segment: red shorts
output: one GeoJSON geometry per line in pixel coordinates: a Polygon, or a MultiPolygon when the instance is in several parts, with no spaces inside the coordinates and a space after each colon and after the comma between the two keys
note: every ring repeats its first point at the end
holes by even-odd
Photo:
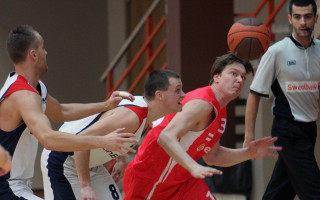
{"type": "Polygon", "coordinates": [[[160,182],[153,191],[154,183],[147,181],[149,180],[139,178],[135,176],[134,171],[129,164],[125,172],[123,180],[123,187],[125,194],[124,200],[142,200],[146,199],[151,200],[196,200],[194,199],[201,200],[216,200],[216,199],[211,192],[203,179],[190,178],[186,181],[179,184],[171,185],[165,184],[160,182]]]}

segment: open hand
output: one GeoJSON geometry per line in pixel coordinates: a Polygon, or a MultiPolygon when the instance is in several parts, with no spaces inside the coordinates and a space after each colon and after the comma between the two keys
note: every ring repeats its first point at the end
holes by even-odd
{"type": "Polygon", "coordinates": [[[134,140],[133,137],[137,137],[132,133],[120,133],[125,129],[123,128],[119,128],[114,131],[102,137],[104,138],[102,149],[103,148],[111,151],[115,151],[118,152],[123,156],[127,157],[130,156],[126,153],[129,152],[135,153],[136,151],[133,149],[125,145],[125,143],[135,144],[138,142],[135,138],[134,140]]]}
{"type": "Polygon", "coordinates": [[[190,172],[193,177],[198,178],[204,179],[206,176],[221,175],[222,175],[222,171],[216,169],[211,167],[208,167],[197,164],[197,166],[192,168],[192,171],[190,172]]]}
{"type": "Polygon", "coordinates": [[[248,145],[248,150],[251,155],[252,159],[255,159],[267,156],[273,158],[277,158],[277,155],[271,153],[271,151],[281,151],[282,149],[282,147],[269,146],[278,139],[276,138],[278,137],[266,137],[264,138],[258,139],[254,141],[250,142],[249,147],[248,145]]]}

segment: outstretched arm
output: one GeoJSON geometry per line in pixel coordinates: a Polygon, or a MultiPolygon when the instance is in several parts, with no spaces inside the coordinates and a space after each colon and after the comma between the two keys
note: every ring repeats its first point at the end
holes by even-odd
{"type": "MultiPolygon", "coordinates": [[[[46,149],[50,150],[65,151],[69,151],[86,150],[96,148],[102,148],[111,149],[109,148],[121,149],[121,148],[135,152],[134,150],[126,148],[123,144],[125,142],[129,142],[136,143],[137,141],[129,137],[134,137],[134,135],[129,133],[118,133],[123,130],[117,130],[110,134],[105,136],[80,136],[61,132],[52,130],[51,125],[46,115],[42,111],[42,104],[41,100],[37,94],[26,90],[22,90],[14,93],[10,95],[11,100],[13,105],[17,112],[33,134],[40,142],[46,149]],[[24,100],[28,98],[28,101],[24,100]]],[[[119,151],[123,153],[123,151],[119,151]]]]}
{"type": "Polygon", "coordinates": [[[259,106],[260,98],[261,97],[257,95],[252,93],[249,93],[247,101],[245,116],[245,139],[243,145],[243,147],[248,147],[251,141],[255,140],[254,139],[255,124],[259,106]]]}
{"type": "Polygon", "coordinates": [[[125,93],[129,95],[121,95],[125,92],[119,91],[114,91],[108,100],[98,103],[91,103],[83,104],[75,103],[65,104],[61,104],[54,98],[48,94],[47,97],[47,103],[46,114],[52,121],[59,122],[71,121],[80,119],[91,115],[97,113],[109,110],[114,108],[119,104],[122,99],[128,99],[132,101],[135,98],[129,93],[125,93]]]}
{"type": "Polygon", "coordinates": [[[269,146],[277,140],[277,138],[266,137],[264,138],[253,141],[250,142],[248,148],[236,149],[232,149],[224,147],[223,147],[218,144],[207,154],[203,157],[204,161],[209,165],[213,165],[217,166],[228,167],[239,163],[250,159],[255,159],[263,157],[268,156],[272,158],[278,157],[270,152],[275,151],[279,151],[283,148],[279,147],[269,146]]]}

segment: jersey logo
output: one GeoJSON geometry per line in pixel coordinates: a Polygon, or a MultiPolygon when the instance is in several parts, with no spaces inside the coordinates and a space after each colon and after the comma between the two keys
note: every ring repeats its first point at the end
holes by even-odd
{"type": "Polygon", "coordinates": [[[290,93],[294,93],[294,92],[298,93],[311,92],[319,92],[318,81],[287,81],[286,83],[285,81],[286,91],[286,92],[290,93]]]}
{"type": "Polygon", "coordinates": [[[206,154],[210,152],[211,148],[207,146],[208,147],[205,147],[204,151],[206,154]]]}
{"type": "Polygon", "coordinates": [[[197,147],[197,151],[202,151],[204,149],[205,145],[206,144],[202,144],[197,147]]]}
{"type": "Polygon", "coordinates": [[[287,62],[287,66],[296,65],[296,60],[290,60],[288,61],[287,62]]]}
{"type": "Polygon", "coordinates": [[[104,151],[108,154],[110,154],[108,155],[112,158],[116,158],[120,156],[112,151],[108,150],[107,150],[103,148],[104,151]]]}

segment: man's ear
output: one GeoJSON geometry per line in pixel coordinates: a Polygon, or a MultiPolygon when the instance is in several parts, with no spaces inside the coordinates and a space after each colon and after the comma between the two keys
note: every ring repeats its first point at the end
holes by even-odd
{"type": "Polygon", "coordinates": [[[162,91],[158,90],[157,90],[155,93],[155,99],[163,100],[162,99],[163,96],[162,91]]]}
{"type": "Polygon", "coordinates": [[[291,25],[292,25],[292,19],[290,14],[288,14],[288,20],[291,25]]]}
{"type": "Polygon", "coordinates": [[[35,50],[33,49],[29,51],[28,55],[31,60],[36,61],[37,59],[37,55],[35,50]]]}
{"type": "Polygon", "coordinates": [[[220,74],[216,74],[214,75],[213,76],[213,82],[219,82],[220,74]]]}

